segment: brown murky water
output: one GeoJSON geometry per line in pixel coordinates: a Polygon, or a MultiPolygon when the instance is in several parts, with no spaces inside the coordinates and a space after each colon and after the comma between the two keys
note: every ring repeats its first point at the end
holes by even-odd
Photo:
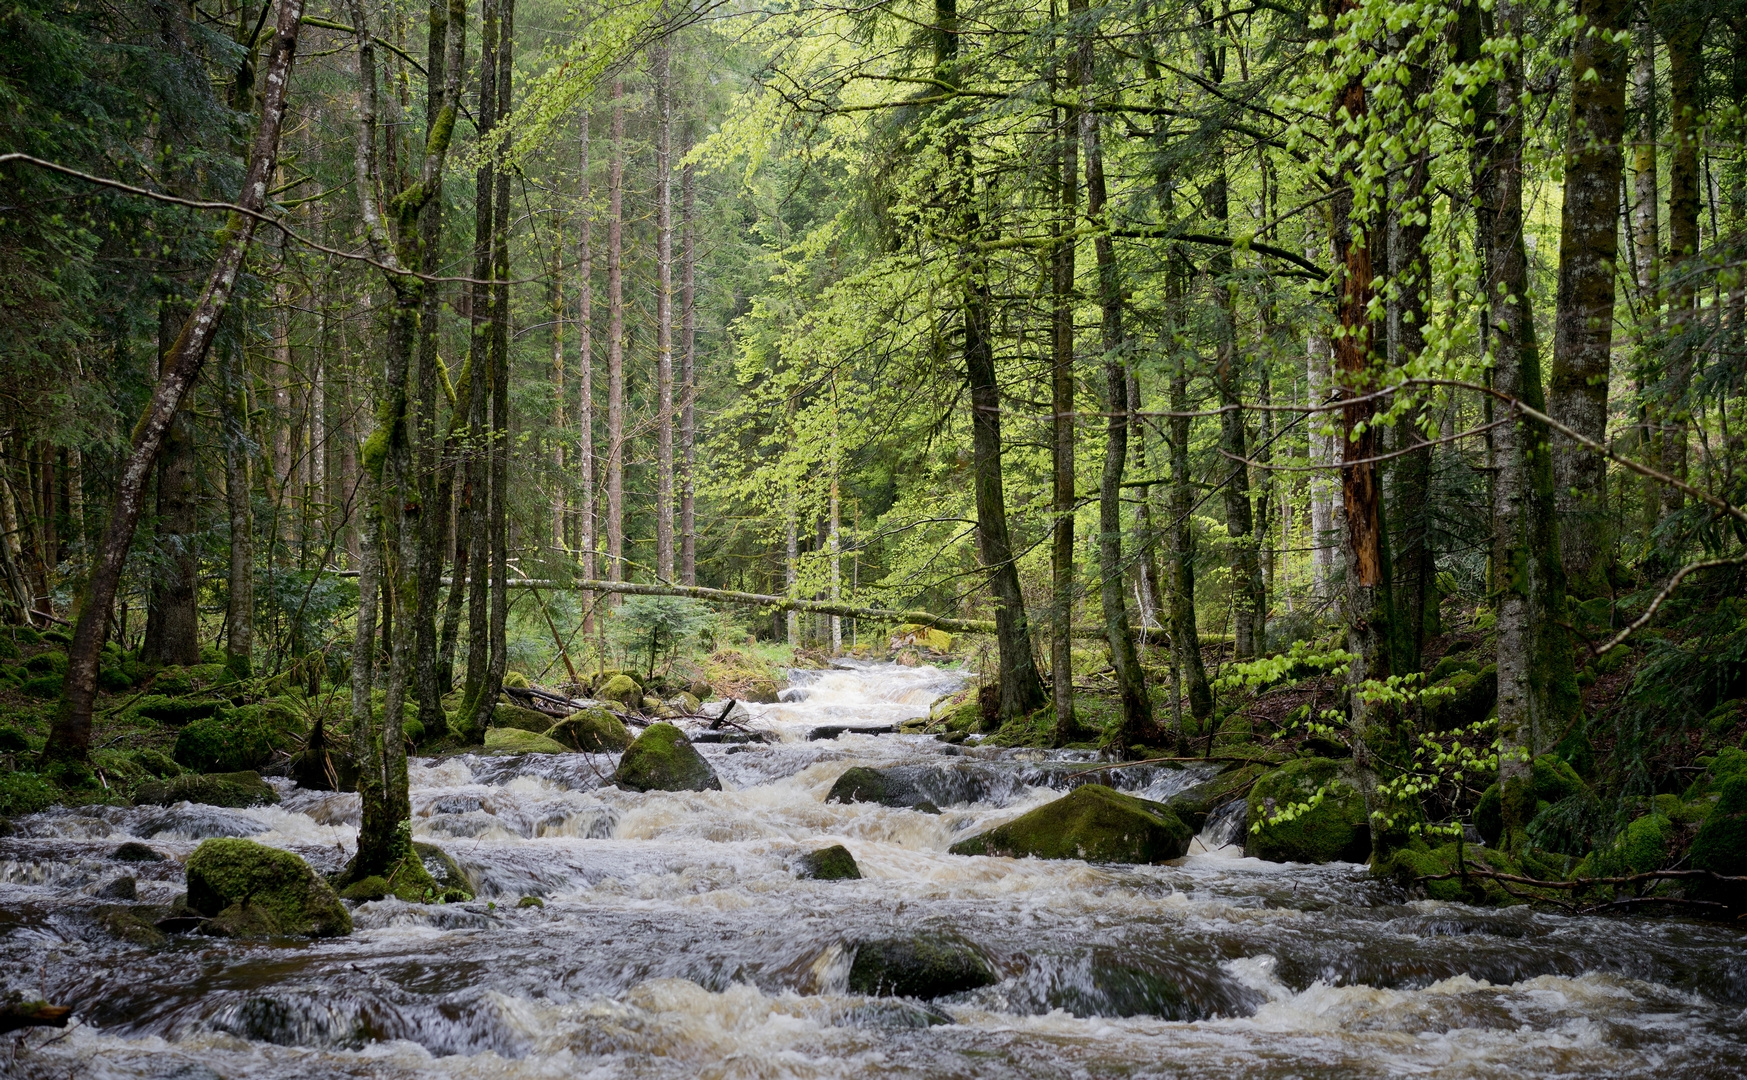
{"type": "MultiPolygon", "coordinates": [[[[415,834],[448,850],[475,880],[480,900],[464,905],[364,904],[350,939],[282,945],[184,937],[156,950],[117,943],[96,925],[97,891],[124,872],[136,875],[140,902],[166,902],[183,887],[179,861],[207,836],[244,836],[297,851],[323,871],[339,867],[356,835],[357,797],[282,788],[283,806],[239,811],[196,806],[55,811],[24,820],[0,846],[0,986],[77,1005],[70,1033],[32,1033],[0,1075],[137,1078],[934,1077],[1747,1077],[1747,932],[1674,919],[1586,919],[1405,900],[1356,867],[1262,864],[1225,845],[1236,822],[1217,820],[1180,865],[1144,868],[949,856],[951,842],[1062,794],[1064,763],[1086,755],[950,748],[930,739],[890,736],[805,741],[818,724],[877,724],[919,714],[956,676],[926,668],[869,665],[803,677],[792,702],[755,710],[779,744],[700,747],[721,774],[724,792],[629,794],[603,785],[611,757],[458,758],[414,766],[415,834]],[[995,986],[926,1004],[848,994],[847,973],[857,940],[949,928],[978,945],[1002,977],[995,986]],[[851,764],[912,764],[943,814],[823,802],[832,781],[851,764]],[[798,856],[833,841],[853,850],[865,879],[824,883],[794,877],[798,856]],[[172,861],[123,865],[107,856],[124,839],[147,841],[172,861]],[[543,897],[544,908],[515,908],[524,894],[543,897]]],[[[1121,786],[1160,798],[1197,780],[1196,770],[1123,770],[1121,786]]]]}

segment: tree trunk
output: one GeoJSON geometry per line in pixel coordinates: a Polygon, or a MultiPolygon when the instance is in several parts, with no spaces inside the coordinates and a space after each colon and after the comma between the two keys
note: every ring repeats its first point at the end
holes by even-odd
{"type": "MultiPolygon", "coordinates": [[[[1340,546],[1337,536],[1340,530],[1333,493],[1334,485],[1326,471],[1312,472],[1308,481],[1312,556],[1312,588],[1318,600],[1330,599],[1333,588],[1335,556],[1340,546]]],[[[1329,401],[1333,390],[1330,341],[1321,323],[1313,323],[1307,335],[1307,402],[1314,407],[1329,401]]],[[[1311,414],[1308,442],[1310,464],[1328,469],[1334,466],[1336,459],[1334,439],[1320,431],[1326,421],[1327,413],[1311,414]]]]}
{"type": "MultiPolygon", "coordinates": [[[[681,211],[682,257],[681,283],[680,472],[679,485],[680,579],[683,584],[696,585],[695,461],[696,439],[696,319],[695,296],[695,167],[688,160],[681,168],[681,211]]],[[[689,156],[693,141],[692,123],[688,121],[684,129],[684,153],[689,156]]]]}
{"type": "MultiPolygon", "coordinates": [[[[1234,595],[1234,659],[1257,657],[1265,644],[1265,598],[1251,504],[1246,430],[1242,402],[1242,383],[1237,346],[1235,300],[1232,281],[1233,264],[1229,249],[1219,248],[1211,259],[1211,285],[1214,291],[1217,324],[1215,381],[1222,410],[1219,416],[1222,469],[1229,474],[1223,488],[1227,532],[1230,536],[1232,587],[1234,595]]],[[[1228,188],[1223,150],[1219,148],[1216,174],[1204,193],[1208,213],[1222,233],[1229,229],[1228,188]]]]}
{"type": "MultiPolygon", "coordinates": [[[[1633,27],[1634,60],[1632,78],[1632,107],[1638,127],[1633,145],[1631,224],[1634,256],[1633,277],[1636,290],[1637,324],[1634,365],[1634,379],[1638,408],[1638,447],[1645,460],[1660,465],[1662,440],[1657,425],[1660,421],[1659,409],[1652,407],[1650,388],[1659,365],[1655,352],[1655,340],[1659,334],[1660,213],[1655,38],[1651,22],[1641,14],[1633,27]]],[[[1646,476],[1640,483],[1641,505],[1640,528],[1642,539],[1648,542],[1659,515],[1660,487],[1646,476]]]]}
{"type": "MultiPolygon", "coordinates": [[[[1435,553],[1430,543],[1431,449],[1424,431],[1429,418],[1423,405],[1412,409],[1395,428],[1406,452],[1396,465],[1394,491],[1400,534],[1394,553],[1397,652],[1391,669],[1401,674],[1421,671],[1428,619],[1428,600],[1434,608],[1435,553]]],[[[1388,234],[1391,287],[1388,299],[1389,337],[1395,351],[1389,363],[1395,369],[1412,368],[1423,354],[1430,278],[1425,249],[1432,209],[1427,198],[1431,155],[1423,139],[1415,139],[1415,148],[1396,180],[1389,201],[1388,234]]],[[[1408,101],[1418,101],[1428,92],[1429,70],[1423,54],[1407,57],[1409,77],[1405,92],[1408,101]]],[[[1390,47],[1395,50],[1414,49],[1421,30],[1410,24],[1391,36],[1390,47]]],[[[1415,117],[1408,122],[1419,129],[1427,122],[1415,117]]]]}
{"type": "MultiPolygon", "coordinates": [[[[1606,444],[1622,162],[1621,142],[1625,132],[1626,48],[1612,39],[1626,30],[1631,6],[1626,0],[1582,0],[1573,56],[1570,116],[1561,225],[1555,336],[1548,395],[1549,415],[1594,441],[1606,444]]],[[[1606,490],[1606,459],[1555,435],[1553,449],[1564,570],[1573,591],[1582,596],[1606,595],[1611,547],[1606,490]]]]}
{"type": "MultiPolygon", "coordinates": [[[[1568,632],[1564,628],[1564,593],[1548,433],[1544,425],[1520,417],[1496,430],[1498,467],[1494,508],[1496,565],[1506,572],[1498,587],[1497,646],[1498,728],[1501,747],[1500,776],[1507,846],[1522,843],[1522,830],[1535,811],[1528,761],[1551,746],[1576,711],[1575,678],[1568,632]]],[[[1501,51],[1497,87],[1498,113],[1490,160],[1492,194],[1488,295],[1498,299],[1491,307],[1495,390],[1539,410],[1544,408],[1544,394],[1529,294],[1526,254],[1522,237],[1522,71],[1514,47],[1501,51]]],[[[1520,47],[1523,14],[1516,0],[1506,0],[1498,5],[1499,34],[1520,47]]]]}
{"type": "MultiPolygon", "coordinates": [[[[1106,450],[1100,485],[1100,599],[1123,714],[1113,740],[1113,749],[1120,758],[1138,746],[1157,746],[1160,742],[1144,677],[1126,610],[1126,577],[1122,551],[1122,482],[1126,467],[1128,426],[1127,363],[1128,344],[1123,323],[1121,275],[1110,234],[1099,119],[1095,110],[1082,110],[1079,117],[1086,158],[1087,220],[1096,230],[1094,244],[1098,272],[1106,389],[1106,450]]],[[[1081,47],[1081,90],[1083,98],[1091,98],[1095,83],[1093,43],[1088,34],[1081,47]]]]}
{"type": "MultiPolygon", "coordinates": [[[[1076,714],[1072,683],[1072,631],[1076,586],[1074,539],[1077,504],[1075,458],[1074,306],[1078,176],[1079,109],[1070,106],[1061,118],[1062,127],[1058,132],[1057,218],[1054,227],[1051,393],[1053,478],[1051,678],[1056,727],[1052,738],[1058,747],[1088,737],[1076,714]]],[[[1071,52],[1066,75],[1070,86],[1079,85],[1079,49],[1071,52]]]]}
{"type": "Polygon", "coordinates": [[[229,531],[229,563],[225,636],[228,669],[239,679],[251,675],[254,631],[253,592],[254,555],[249,452],[246,423],[249,410],[244,380],[240,378],[241,350],[234,348],[226,352],[220,401],[229,531]]]}
{"type": "Polygon", "coordinates": [[[551,424],[553,432],[550,447],[552,471],[550,494],[550,544],[555,554],[564,552],[567,546],[568,512],[566,462],[566,415],[567,377],[563,330],[567,313],[562,282],[563,270],[563,230],[555,215],[553,251],[549,289],[552,330],[552,401],[551,424]]]}
{"type": "MultiPolygon", "coordinates": [[[[1170,587],[1170,640],[1180,685],[1189,703],[1191,716],[1199,725],[1211,721],[1213,702],[1200,650],[1195,601],[1194,539],[1192,518],[1197,488],[1189,469],[1190,405],[1188,398],[1188,347],[1174,338],[1167,342],[1170,359],[1170,466],[1171,472],[1168,571],[1170,587]]],[[[1167,307],[1180,311],[1187,272],[1180,255],[1173,251],[1166,270],[1167,307]]],[[[1187,734],[1180,725],[1176,733],[1178,750],[1187,748],[1187,734]]]]}
{"type": "MultiPolygon", "coordinates": [[[[1356,656],[1349,666],[1350,712],[1357,731],[1365,731],[1368,708],[1357,691],[1367,679],[1384,680],[1390,673],[1389,583],[1383,541],[1382,496],[1375,458],[1379,450],[1375,420],[1378,410],[1375,398],[1365,398],[1377,385],[1369,309],[1373,296],[1370,236],[1364,224],[1353,221],[1354,199],[1349,178],[1356,135],[1346,129],[1342,114],[1355,120],[1365,115],[1367,104],[1362,78],[1355,74],[1345,85],[1335,105],[1333,121],[1338,132],[1337,160],[1343,160],[1343,175],[1337,178],[1332,207],[1332,248],[1339,271],[1337,306],[1339,333],[1334,344],[1334,368],[1339,391],[1350,403],[1342,407],[1342,499],[1346,517],[1347,603],[1348,651],[1356,656]]],[[[1339,0],[1334,18],[1357,8],[1356,0],[1339,0]]]]}
{"type": "MultiPolygon", "coordinates": [[[[597,577],[596,563],[598,538],[596,508],[595,452],[593,439],[592,284],[593,251],[592,246],[593,213],[590,171],[590,134],[591,116],[585,112],[582,118],[579,145],[580,202],[582,207],[579,241],[578,300],[578,376],[579,388],[577,430],[579,505],[578,536],[583,577],[597,577]]],[[[584,596],[585,621],[592,624],[592,598],[584,596]]]]}
{"type": "Polygon", "coordinates": [[[671,158],[672,125],[669,46],[664,39],[653,47],[656,105],[655,159],[656,171],[657,269],[656,312],[657,335],[656,576],[662,582],[674,581],[675,550],[674,537],[674,394],[672,285],[673,253],[671,158]]]}
{"type": "MultiPolygon", "coordinates": [[[[1688,469],[1688,433],[1692,408],[1688,400],[1700,327],[1696,323],[1698,293],[1697,282],[1703,270],[1699,257],[1700,180],[1698,142],[1702,128],[1702,43],[1704,18],[1686,6],[1658,0],[1651,9],[1669,53],[1669,130],[1668,253],[1671,281],[1665,283],[1668,290],[1668,359],[1661,399],[1667,404],[1660,471],[1685,480],[1688,469]]],[[[1684,495],[1669,484],[1661,489],[1664,512],[1675,512],[1684,505],[1684,495]]]]}
{"type": "Polygon", "coordinates": [[[198,556],[195,546],[197,527],[195,516],[194,451],[190,421],[186,412],[178,414],[167,432],[158,464],[158,533],[167,563],[152,580],[143,658],[146,662],[169,666],[191,666],[200,663],[197,604],[198,580],[198,556]]]}
{"type": "MultiPolygon", "coordinates": [[[[131,450],[120,473],[103,540],[97,549],[69,652],[69,664],[63,686],[63,698],[44,751],[44,759],[84,761],[88,754],[99,657],[125,559],[143,506],[145,487],[165,434],[208,355],[214,333],[228,303],[257,222],[248,214],[233,214],[220,238],[220,253],[191,315],[166,356],[150,401],[133,434],[131,450]]],[[[285,109],[286,90],[302,17],[302,0],[282,0],[270,49],[261,116],[238,205],[257,212],[265,205],[267,183],[273,174],[285,109]]]]}
{"type": "MultiPolygon", "coordinates": [[[[376,875],[427,878],[411,849],[406,743],[402,731],[402,707],[409,682],[417,670],[419,696],[435,702],[437,735],[447,726],[435,694],[435,598],[440,577],[441,529],[428,502],[435,497],[435,307],[426,307],[430,289],[412,271],[435,264],[438,235],[428,218],[432,201],[440,201],[444,167],[459,103],[464,43],[464,9],[435,0],[431,3],[429,74],[439,93],[427,116],[426,144],[418,176],[389,200],[386,221],[375,201],[383,177],[378,138],[379,94],[373,38],[363,0],[351,0],[350,9],[357,41],[360,125],[355,182],[366,239],[393,292],[378,416],[380,425],[366,445],[365,470],[376,490],[376,516],[366,518],[366,532],[376,531],[388,664],[381,715],[365,745],[361,771],[372,779],[369,791],[361,780],[362,818],[357,854],[344,872],[348,882],[376,875]]],[[[367,666],[353,672],[354,703],[371,676],[367,666]]]]}
{"type": "Polygon", "coordinates": [[[624,377],[623,218],[624,116],[622,83],[616,78],[612,85],[611,153],[608,180],[608,294],[609,310],[607,434],[607,580],[625,580],[623,560],[624,536],[624,377]]]}
{"type": "MultiPolygon", "coordinates": [[[[482,702],[488,712],[498,698],[507,666],[507,565],[510,438],[509,391],[511,357],[510,353],[509,262],[508,243],[511,169],[501,165],[496,171],[496,192],[494,197],[493,280],[491,391],[490,572],[491,595],[490,638],[491,653],[482,702]]],[[[513,26],[515,0],[501,0],[501,34],[498,53],[497,98],[498,116],[508,116],[512,108],[513,26]]]]}
{"type": "MultiPolygon", "coordinates": [[[[471,741],[481,739],[493,702],[484,696],[490,653],[490,601],[487,569],[490,547],[488,526],[490,477],[487,463],[490,453],[487,412],[490,389],[491,337],[493,325],[494,291],[486,282],[492,277],[495,220],[496,164],[488,157],[479,163],[475,183],[475,231],[470,309],[468,434],[464,451],[463,497],[467,553],[464,560],[457,555],[457,565],[467,566],[468,646],[461,710],[457,718],[461,736],[471,741]]],[[[480,80],[476,121],[482,142],[489,139],[500,115],[497,94],[500,40],[500,0],[482,0],[480,80]]],[[[462,587],[458,576],[450,588],[462,587]]]]}
{"type": "MultiPolygon", "coordinates": [[[[984,231],[975,203],[975,168],[970,148],[959,134],[948,133],[946,151],[949,172],[944,181],[954,232],[961,240],[959,254],[966,269],[961,299],[963,361],[972,405],[973,468],[979,559],[986,571],[995,604],[999,661],[999,715],[1003,721],[1021,718],[1047,702],[1031,649],[1030,636],[1006,519],[1001,459],[1000,392],[997,380],[990,323],[990,300],[986,261],[975,243],[984,231]]],[[[956,0],[935,0],[933,41],[936,79],[948,87],[955,86],[958,75],[958,16],[956,0]]]]}

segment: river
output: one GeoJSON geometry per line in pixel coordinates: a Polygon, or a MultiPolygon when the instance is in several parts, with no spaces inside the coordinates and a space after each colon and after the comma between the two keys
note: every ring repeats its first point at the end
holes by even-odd
{"type": "MultiPolygon", "coordinates": [[[[950,856],[948,844],[1062,795],[1066,764],[1090,755],[951,746],[917,735],[806,737],[821,724],[883,724],[920,714],[959,677],[930,667],[865,664],[797,675],[790,702],[753,708],[754,723],[781,736],[775,744],[700,745],[722,780],[722,792],[633,794],[606,785],[610,755],[416,760],[411,772],[415,838],[443,845],[475,882],[475,902],[436,907],[385,900],[356,907],[352,937],[286,944],[182,936],[159,948],[119,944],[96,925],[97,892],[124,872],[136,875],[139,902],[168,903],[183,887],[179,863],[207,836],[243,836],[296,851],[322,872],[339,868],[356,838],[357,795],[300,791],[281,779],[282,805],[237,811],[195,806],[55,810],[23,820],[0,844],[0,985],[76,1006],[69,1032],[34,1032],[0,1075],[186,1080],[254,1078],[819,1077],[1747,1077],[1747,934],[1726,926],[1673,919],[1575,917],[1407,900],[1356,865],[1289,866],[1246,859],[1217,822],[1177,865],[1139,867],[950,856]],[[995,985],[929,1003],[855,996],[844,989],[856,942],[947,929],[976,944],[1001,978],[995,985]],[[852,765],[917,765],[942,814],[823,801],[836,776],[852,765]],[[799,856],[834,841],[854,852],[862,880],[797,879],[799,856]],[[108,856],[124,840],[144,840],[170,861],[118,864],[108,856]]],[[[1161,799],[1206,773],[1150,766],[1109,773],[1134,793],[1161,799]]]]}

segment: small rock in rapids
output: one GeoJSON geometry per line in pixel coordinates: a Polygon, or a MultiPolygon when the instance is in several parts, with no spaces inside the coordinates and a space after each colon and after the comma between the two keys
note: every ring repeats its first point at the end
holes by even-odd
{"type": "Polygon", "coordinates": [[[227,936],[284,935],[327,937],[351,933],[351,917],[330,885],[295,854],[242,839],[229,838],[205,840],[187,861],[188,906],[210,919],[209,929],[227,936]]]}
{"type": "Polygon", "coordinates": [[[926,1000],[988,986],[997,981],[994,970],[976,947],[963,939],[951,934],[926,934],[912,937],[868,941],[858,944],[848,979],[848,988],[851,992],[874,996],[911,997],[926,1000]]]}
{"type": "Polygon", "coordinates": [[[852,854],[841,843],[807,853],[799,861],[800,877],[818,880],[839,880],[860,879],[862,875],[852,854]]]}
{"type": "Polygon", "coordinates": [[[94,895],[104,899],[133,900],[137,898],[137,886],[136,879],[130,875],[125,875],[115,879],[97,891],[94,895]]]}
{"type": "Polygon", "coordinates": [[[111,854],[112,859],[128,862],[160,862],[165,861],[165,857],[148,845],[135,841],[128,841],[118,846],[111,854]]]}
{"type": "Polygon", "coordinates": [[[644,792],[653,790],[670,791],[721,790],[721,784],[712,767],[693,746],[679,727],[666,723],[656,723],[651,725],[626,749],[612,778],[614,784],[625,790],[644,792]]]}
{"type": "Polygon", "coordinates": [[[1168,806],[1117,792],[1107,786],[1088,784],[1057,800],[988,831],[951,846],[951,853],[965,855],[1031,856],[1047,859],[1081,859],[1094,862],[1159,863],[1183,857],[1193,836],[1189,828],[1168,806]]]}

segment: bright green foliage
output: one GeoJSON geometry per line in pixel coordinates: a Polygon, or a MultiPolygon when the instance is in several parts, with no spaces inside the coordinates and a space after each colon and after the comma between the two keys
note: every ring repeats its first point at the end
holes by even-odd
{"type": "Polygon", "coordinates": [[[690,791],[721,790],[721,784],[712,767],[692,745],[680,729],[669,723],[656,723],[651,725],[626,749],[612,778],[613,784],[630,791],[690,791]]]}
{"type": "Polygon", "coordinates": [[[1087,860],[1092,862],[1159,863],[1181,858],[1194,834],[1175,812],[1165,805],[1123,794],[1103,785],[1087,784],[1076,788],[1067,795],[986,832],[951,846],[954,854],[1087,860]]]}
{"type": "Polygon", "coordinates": [[[1364,861],[1370,853],[1370,827],[1363,793],[1345,774],[1342,762],[1321,758],[1300,758],[1260,778],[1249,794],[1249,831],[1244,853],[1270,861],[1320,863],[1337,860],[1364,861]]]}
{"type": "Polygon", "coordinates": [[[330,886],[297,855],[242,839],[213,839],[204,841],[187,862],[187,902],[191,908],[242,933],[323,937],[340,936],[352,932],[351,917],[330,886]]]}

